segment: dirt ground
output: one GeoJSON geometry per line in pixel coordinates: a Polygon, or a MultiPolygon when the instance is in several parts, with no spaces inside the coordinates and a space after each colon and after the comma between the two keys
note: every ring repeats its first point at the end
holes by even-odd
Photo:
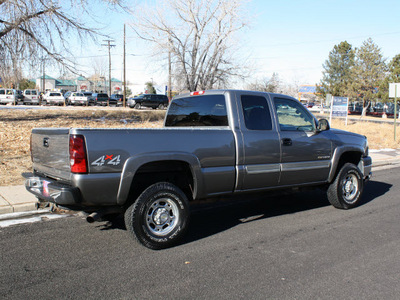
{"type": "MultiPolygon", "coordinates": [[[[127,108],[71,107],[62,107],[60,108],[34,109],[0,109],[0,186],[23,184],[24,180],[21,174],[26,172],[30,172],[32,167],[29,147],[30,135],[32,128],[42,127],[45,128],[70,128],[74,127],[85,128],[157,128],[162,126],[165,111],[153,110],[134,110],[127,108]]],[[[399,138],[394,142],[394,126],[391,124],[377,124],[370,122],[360,122],[356,119],[352,119],[346,127],[342,120],[333,120],[331,127],[350,131],[365,135],[368,137],[370,149],[376,149],[391,148],[395,149],[400,148],[399,138]]],[[[400,128],[397,128],[397,135],[400,136],[400,128]]]]}

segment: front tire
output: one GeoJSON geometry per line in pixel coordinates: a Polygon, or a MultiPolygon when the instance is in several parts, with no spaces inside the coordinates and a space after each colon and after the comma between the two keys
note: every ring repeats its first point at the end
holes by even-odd
{"type": "Polygon", "coordinates": [[[354,164],[350,163],[346,163],[340,170],[335,179],[330,185],[327,192],[328,199],[331,204],[335,207],[341,209],[347,209],[352,208],[359,205],[361,198],[363,190],[363,179],[362,175],[360,171],[354,164]]]}
{"type": "Polygon", "coordinates": [[[146,247],[156,250],[167,248],[173,246],[182,238],[188,227],[190,213],[189,210],[189,202],[187,196],[179,188],[172,184],[167,182],[160,182],[149,186],[125,212],[125,224],[128,231],[137,241],[146,247]]]}

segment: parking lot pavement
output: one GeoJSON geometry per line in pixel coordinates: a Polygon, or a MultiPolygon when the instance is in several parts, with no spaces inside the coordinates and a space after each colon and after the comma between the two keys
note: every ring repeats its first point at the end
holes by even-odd
{"type": "MultiPolygon", "coordinates": [[[[11,218],[13,213],[18,213],[32,211],[37,211],[37,198],[26,190],[24,185],[19,185],[15,186],[0,186],[0,214],[8,214],[11,218]]],[[[382,168],[388,168],[393,167],[400,166],[400,149],[384,149],[382,150],[370,150],[370,156],[372,157],[373,165],[373,169],[382,168]]]]}

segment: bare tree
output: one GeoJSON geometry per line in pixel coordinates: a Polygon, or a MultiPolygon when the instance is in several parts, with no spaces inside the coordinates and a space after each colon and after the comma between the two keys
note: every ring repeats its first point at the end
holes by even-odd
{"type": "Polygon", "coordinates": [[[295,78],[292,82],[287,82],[279,78],[279,73],[274,73],[270,78],[265,78],[260,81],[258,80],[251,82],[245,87],[250,90],[266,92],[279,93],[289,95],[296,98],[298,97],[298,92],[300,84],[295,78]]]}
{"type": "Polygon", "coordinates": [[[282,88],[282,84],[283,84],[279,77],[278,73],[274,72],[271,78],[266,78],[261,81],[261,82],[257,81],[248,85],[249,90],[253,90],[265,92],[277,93],[281,92],[282,88]]]}
{"type": "Polygon", "coordinates": [[[154,9],[143,9],[135,19],[131,26],[136,32],[140,38],[153,43],[156,55],[161,55],[164,59],[170,51],[174,68],[174,74],[180,74],[174,78],[183,83],[183,88],[192,91],[199,89],[209,89],[226,85],[230,77],[239,74],[239,62],[234,58],[235,50],[233,40],[236,33],[247,25],[240,13],[244,5],[245,0],[175,0],[165,1],[159,0],[154,9]]]}
{"type": "MultiPolygon", "coordinates": [[[[81,38],[94,38],[99,32],[94,28],[90,28],[80,21],[79,17],[91,15],[88,9],[90,0],[0,0],[0,62],[2,66],[6,66],[15,72],[17,65],[29,62],[37,63],[44,57],[72,69],[73,63],[65,57],[72,54],[68,51],[69,47],[69,39],[71,36],[81,38]],[[80,13],[73,14],[78,11],[80,13]]],[[[102,0],[113,5],[119,5],[121,0],[102,0]]],[[[3,77],[7,74],[0,74],[3,77]]]]}
{"type": "Polygon", "coordinates": [[[91,65],[95,76],[98,75],[96,76],[105,77],[108,72],[108,61],[106,57],[96,57],[91,59],[91,65]]]}

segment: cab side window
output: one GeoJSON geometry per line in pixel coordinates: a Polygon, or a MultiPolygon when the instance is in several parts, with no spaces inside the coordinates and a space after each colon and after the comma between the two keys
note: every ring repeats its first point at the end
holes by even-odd
{"type": "Polygon", "coordinates": [[[278,118],[280,129],[282,131],[313,131],[315,128],[314,118],[311,116],[301,104],[295,101],[289,99],[281,98],[274,98],[274,103],[276,111],[278,118]]]}
{"type": "Polygon", "coordinates": [[[242,107],[246,128],[250,130],[272,130],[272,122],[269,107],[266,98],[260,96],[246,95],[242,95],[241,98],[242,107]]]}

